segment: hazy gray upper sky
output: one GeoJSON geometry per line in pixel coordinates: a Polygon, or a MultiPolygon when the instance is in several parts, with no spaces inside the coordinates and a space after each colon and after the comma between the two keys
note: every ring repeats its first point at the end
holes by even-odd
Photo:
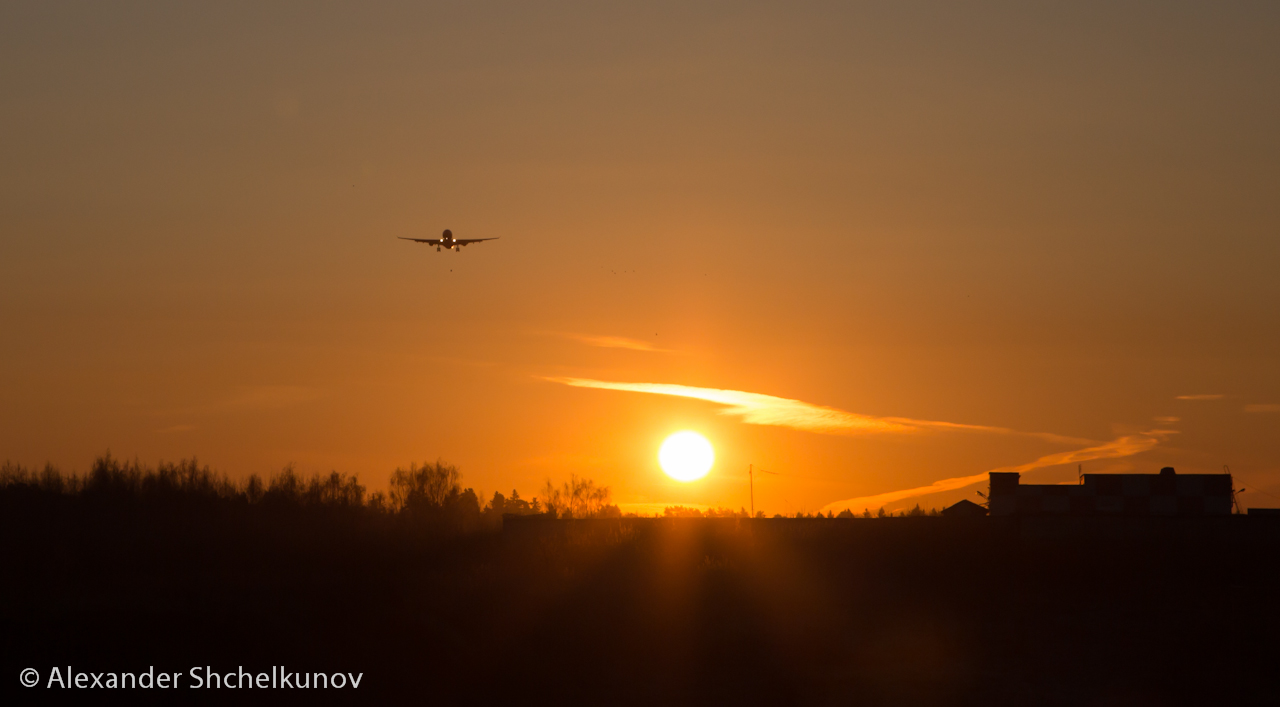
{"type": "MultiPolygon", "coordinates": [[[[746,504],[746,464],[788,471],[756,494],[767,511],[807,509],[1032,462],[1074,447],[1042,437],[936,429],[906,435],[836,434],[747,421],[704,399],[564,385],[548,378],[688,386],[761,395],[861,415],[992,427],[1103,443],[1154,431],[1155,447],[1087,464],[1087,470],[1234,469],[1244,485],[1280,495],[1280,282],[1280,8],[1272,3],[271,3],[79,3],[0,4],[0,457],[83,470],[103,450],[148,461],[194,455],[234,475],[271,472],[293,460],[303,471],[347,470],[378,486],[396,465],[444,456],[484,493],[579,473],[611,486],[622,503],[746,504]],[[708,480],[681,486],[658,473],[654,454],[664,435],[687,426],[712,438],[719,460],[708,480]],[[455,255],[395,239],[436,236],[445,227],[460,237],[502,237],[455,255]]],[[[1074,478],[1073,464],[1028,471],[1044,481],[1074,478]]],[[[973,494],[968,488],[904,501],[937,505],[973,494]]],[[[1280,505],[1280,497],[1245,496],[1253,505],[1280,505]]]]}

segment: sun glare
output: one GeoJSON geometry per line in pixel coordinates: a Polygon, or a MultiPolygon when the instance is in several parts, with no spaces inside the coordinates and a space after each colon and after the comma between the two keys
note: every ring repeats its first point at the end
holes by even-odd
{"type": "Polygon", "coordinates": [[[658,456],[660,465],[664,472],[673,479],[684,482],[694,481],[705,476],[713,465],[715,454],[712,446],[706,438],[696,432],[682,431],[670,435],[661,446],[658,456]]]}

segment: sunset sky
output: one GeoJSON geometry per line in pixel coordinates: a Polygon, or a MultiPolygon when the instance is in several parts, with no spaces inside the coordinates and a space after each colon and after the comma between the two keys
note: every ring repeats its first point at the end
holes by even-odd
{"type": "Polygon", "coordinates": [[[684,2],[120,3],[3,3],[0,21],[0,459],[83,472],[104,451],[148,463],[194,456],[237,479],[295,464],[302,473],[345,471],[380,489],[396,466],[444,458],[484,497],[583,475],[609,487],[624,510],[654,511],[665,505],[748,506],[747,464],[775,473],[755,476],[756,509],[773,512],[944,506],[983,490],[988,470],[1022,470],[1028,482],[1073,481],[1083,471],[1234,472],[1245,505],[1280,507],[1280,4],[1270,3],[770,3],[684,2]],[[667,478],[656,461],[663,438],[685,428],[705,434],[718,455],[709,476],[687,484],[667,478]],[[459,238],[501,237],[452,254],[396,238],[435,238],[447,227],[459,238]]]}

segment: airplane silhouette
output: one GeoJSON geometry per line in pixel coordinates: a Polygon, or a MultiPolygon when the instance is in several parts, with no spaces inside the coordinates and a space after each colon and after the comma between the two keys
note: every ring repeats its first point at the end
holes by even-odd
{"type": "Polygon", "coordinates": [[[495,240],[499,237],[490,238],[470,239],[455,239],[450,229],[445,229],[441,238],[435,239],[421,239],[398,237],[403,240],[410,240],[419,243],[424,243],[437,246],[437,251],[440,251],[442,247],[456,251],[460,251],[461,247],[470,244],[490,240],[495,240]]]}

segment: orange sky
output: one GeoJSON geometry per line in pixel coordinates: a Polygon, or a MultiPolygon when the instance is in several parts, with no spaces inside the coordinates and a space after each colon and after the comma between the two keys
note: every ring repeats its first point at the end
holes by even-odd
{"type": "Polygon", "coordinates": [[[1280,44],[1280,10],[1268,4],[1188,7],[1161,3],[982,4],[712,3],[229,3],[191,7],[87,3],[0,6],[0,457],[82,471],[103,450],[149,462],[193,455],[230,474],[341,470],[379,487],[397,465],[443,457],[484,495],[585,474],[626,504],[748,505],[746,464],[783,474],[757,478],[756,506],[773,514],[868,502],[942,507],[984,486],[950,481],[1016,466],[1037,482],[1067,481],[1084,471],[1234,470],[1248,505],[1280,507],[1280,44]],[[665,435],[688,427],[711,438],[719,458],[707,479],[680,485],[658,471],[655,452],[665,435]],[[502,239],[447,254],[395,239],[438,234],[502,239]]]}

